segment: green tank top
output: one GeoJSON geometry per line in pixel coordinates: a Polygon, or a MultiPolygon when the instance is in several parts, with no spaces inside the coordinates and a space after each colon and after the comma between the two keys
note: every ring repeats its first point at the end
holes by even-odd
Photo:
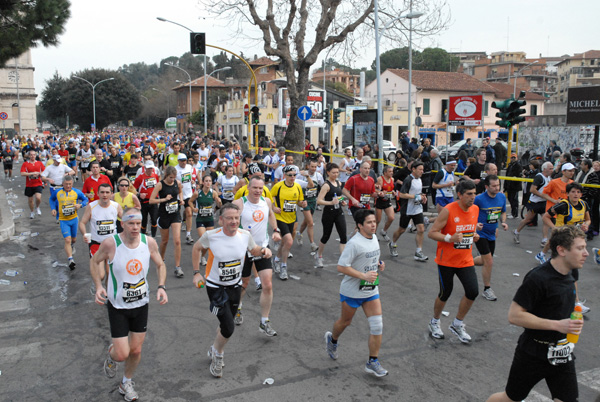
{"type": "Polygon", "coordinates": [[[206,195],[203,190],[199,190],[198,197],[196,201],[198,210],[197,219],[196,217],[197,222],[209,222],[214,220],[214,203],[213,192],[211,189],[206,195]]]}

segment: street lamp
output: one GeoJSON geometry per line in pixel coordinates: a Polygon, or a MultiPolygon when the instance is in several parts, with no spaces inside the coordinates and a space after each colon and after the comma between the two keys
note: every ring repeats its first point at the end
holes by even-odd
{"type": "Polygon", "coordinates": [[[204,84],[204,94],[203,92],[204,100],[204,135],[208,134],[207,133],[207,77],[209,77],[213,74],[220,71],[230,70],[232,68],[228,66],[218,69],[217,69],[212,72],[207,76],[206,74],[206,70],[205,69],[204,84]]]}
{"type": "Polygon", "coordinates": [[[191,119],[192,113],[192,82],[190,74],[185,70],[180,67],[175,65],[172,63],[163,63],[164,65],[172,67],[180,70],[184,72],[188,76],[189,82],[189,116],[191,119]]]}
{"type": "Polygon", "coordinates": [[[97,129],[96,124],[96,116],[95,95],[95,87],[102,83],[103,82],[114,80],[114,78],[110,78],[106,79],[100,81],[95,84],[93,84],[87,80],[83,78],[77,76],[73,76],[73,78],[79,79],[86,82],[92,87],[93,95],[93,117],[94,131],[98,130],[97,129]]]}
{"type": "MultiPolygon", "coordinates": [[[[377,97],[377,118],[378,122],[377,135],[377,141],[379,145],[379,150],[378,159],[383,160],[383,116],[381,95],[380,62],[380,53],[379,46],[381,33],[379,29],[378,4],[378,0],[374,0],[375,27],[376,49],[376,63],[377,97]]],[[[410,19],[409,36],[409,69],[408,90],[409,94],[408,99],[408,125],[411,136],[412,136],[411,123],[411,95],[412,65],[412,19],[421,17],[424,13],[412,11],[412,0],[410,6],[410,10],[408,14],[402,15],[397,17],[388,23],[384,28],[384,30],[390,27],[396,20],[405,19],[410,19]]],[[[382,174],[383,163],[379,163],[379,174],[382,174]]]]}
{"type": "Polygon", "coordinates": [[[516,99],[516,90],[517,76],[526,68],[538,62],[538,60],[536,60],[524,66],[515,73],[514,78],[513,97],[514,98],[516,99]]]}
{"type": "Polygon", "coordinates": [[[170,97],[168,93],[159,89],[155,88],[151,88],[151,90],[156,91],[161,93],[167,97],[168,104],[167,113],[167,120],[170,116],[170,97]]]}

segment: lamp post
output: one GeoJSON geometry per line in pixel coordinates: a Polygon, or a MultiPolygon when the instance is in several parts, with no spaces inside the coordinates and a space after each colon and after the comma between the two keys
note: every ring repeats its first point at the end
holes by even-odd
{"type": "Polygon", "coordinates": [[[92,87],[93,95],[93,117],[94,131],[97,131],[96,122],[96,116],[95,95],[95,90],[96,86],[97,86],[103,82],[114,80],[114,78],[110,78],[106,79],[100,81],[95,84],[93,84],[87,80],[83,78],[77,76],[73,76],[73,78],[79,79],[86,82],[92,87]]]}
{"type": "MultiPolygon", "coordinates": [[[[379,149],[378,159],[383,160],[383,132],[383,116],[381,95],[380,62],[380,53],[379,46],[381,33],[379,29],[378,0],[374,0],[375,27],[376,49],[376,75],[377,97],[377,119],[378,123],[377,130],[377,143],[380,144],[379,149]]],[[[405,18],[410,20],[409,37],[409,103],[408,107],[409,131],[413,132],[410,130],[411,108],[411,90],[412,68],[412,50],[411,46],[412,40],[412,19],[418,18],[424,14],[421,12],[412,12],[412,1],[411,1],[409,13],[398,17],[389,22],[384,28],[384,30],[388,28],[397,20],[405,18]]],[[[382,174],[383,163],[379,163],[379,174],[382,174]]]]}
{"type": "Polygon", "coordinates": [[[159,92],[166,96],[167,98],[168,103],[167,114],[166,118],[168,119],[170,114],[170,97],[168,93],[159,89],[155,88],[151,88],[151,90],[159,92]]]}
{"type": "Polygon", "coordinates": [[[188,76],[189,82],[189,116],[191,119],[192,113],[192,82],[190,74],[187,71],[180,67],[175,65],[172,63],[163,63],[164,65],[172,67],[178,69],[182,71],[188,76]]]}
{"type": "Polygon", "coordinates": [[[203,104],[204,102],[204,135],[208,134],[207,133],[207,78],[211,76],[213,74],[220,71],[230,70],[232,68],[228,66],[212,71],[210,74],[206,75],[206,70],[205,68],[204,85],[204,91],[203,95],[204,99],[203,104]]]}

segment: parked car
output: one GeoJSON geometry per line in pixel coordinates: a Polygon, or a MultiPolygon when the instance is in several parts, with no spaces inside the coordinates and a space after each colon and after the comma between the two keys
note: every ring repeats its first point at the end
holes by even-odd
{"type": "MultiPolygon", "coordinates": [[[[445,145],[438,148],[440,151],[440,157],[444,162],[447,158],[450,160],[455,160],[458,156],[459,148],[466,143],[466,140],[461,140],[451,145],[446,149],[445,145]]],[[[483,138],[473,138],[472,141],[473,149],[474,151],[482,146],[483,138]]],[[[516,148],[516,143],[512,142],[511,148],[511,152],[514,152],[516,148]]],[[[501,142],[507,152],[507,143],[503,141],[501,142]]],[[[492,143],[492,147],[495,143],[495,139],[492,143]]]]}
{"type": "MultiPolygon", "coordinates": [[[[395,154],[397,149],[393,142],[388,140],[383,140],[383,154],[385,159],[390,161],[394,161],[395,159],[395,154]]],[[[351,145],[344,148],[344,153],[346,149],[350,149],[351,150],[353,155],[354,155],[353,146],[351,145]]]]}

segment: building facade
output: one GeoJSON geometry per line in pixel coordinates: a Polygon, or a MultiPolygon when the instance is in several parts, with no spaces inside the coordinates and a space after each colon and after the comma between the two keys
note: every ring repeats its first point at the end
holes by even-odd
{"type": "Polygon", "coordinates": [[[349,92],[354,94],[358,94],[360,89],[360,76],[352,74],[348,72],[343,71],[337,68],[331,69],[325,69],[325,75],[322,68],[321,69],[313,73],[311,80],[315,82],[322,83],[325,77],[325,81],[334,83],[340,83],[344,85],[349,92]]]}
{"type": "Polygon", "coordinates": [[[600,85],[600,50],[591,50],[563,59],[561,62],[557,63],[558,83],[557,93],[550,99],[554,102],[567,102],[568,92],[568,88],[573,87],[592,85],[600,85]]]}
{"type": "Polygon", "coordinates": [[[0,129],[10,135],[19,134],[30,136],[35,134],[37,121],[36,114],[36,102],[37,94],[35,93],[33,73],[35,69],[32,63],[31,52],[29,50],[17,58],[9,60],[5,65],[5,67],[0,69],[0,113],[7,113],[7,120],[0,120],[0,129]]]}

